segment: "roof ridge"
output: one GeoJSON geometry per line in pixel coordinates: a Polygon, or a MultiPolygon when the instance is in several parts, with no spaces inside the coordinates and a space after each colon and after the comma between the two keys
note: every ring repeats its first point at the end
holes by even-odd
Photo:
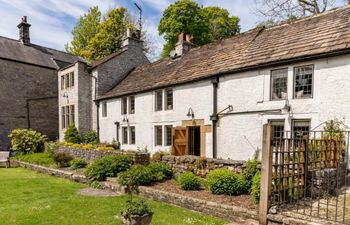
{"type": "MultiPolygon", "coordinates": [[[[75,55],[65,51],[56,49],[49,47],[48,47],[41,45],[33,43],[30,43],[29,47],[30,46],[36,46],[51,50],[63,53],[76,57],[81,57],[76,55],[75,55]]],[[[8,40],[13,41],[20,43],[20,41],[16,39],[0,35],[0,38],[3,38],[8,40]]]]}

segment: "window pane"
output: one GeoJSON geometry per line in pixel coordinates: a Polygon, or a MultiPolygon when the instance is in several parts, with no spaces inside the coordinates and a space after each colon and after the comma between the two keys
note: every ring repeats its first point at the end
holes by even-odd
{"type": "Polygon", "coordinates": [[[294,92],[295,98],[299,98],[312,97],[313,77],[313,67],[311,66],[305,66],[303,67],[299,67],[295,68],[294,88],[294,92]]]}
{"type": "Polygon", "coordinates": [[[70,110],[69,106],[66,106],[66,127],[69,127],[70,123],[70,119],[69,114],[70,114],[70,110]]]}
{"type": "Polygon", "coordinates": [[[162,126],[155,126],[155,145],[158,146],[162,146],[162,132],[163,134],[162,130],[162,126]]]}
{"type": "Polygon", "coordinates": [[[102,105],[102,117],[107,117],[107,102],[103,102],[102,105]]]}
{"type": "Polygon", "coordinates": [[[170,125],[166,126],[165,127],[166,136],[165,142],[166,146],[170,146],[172,143],[172,126],[170,125]]]}
{"type": "Polygon", "coordinates": [[[74,85],[74,72],[71,72],[70,75],[70,86],[73,87],[74,85]]]}
{"type": "Polygon", "coordinates": [[[161,91],[157,91],[156,94],[155,99],[156,103],[155,101],[155,108],[156,106],[155,110],[157,111],[161,111],[163,108],[163,94],[162,96],[163,92],[161,91]]]}
{"type": "Polygon", "coordinates": [[[287,99],[287,91],[288,73],[288,69],[282,69],[280,70],[275,70],[271,72],[271,83],[272,81],[271,90],[271,99],[274,100],[283,99],[287,99]]]}
{"type": "Polygon", "coordinates": [[[172,89],[168,89],[167,91],[166,89],[166,109],[168,110],[172,110],[173,108],[173,91],[172,89]]]}
{"type": "Polygon", "coordinates": [[[65,75],[61,76],[61,90],[65,89],[64,88],[65,82],[65,78],[64,80],[65,77],[63,76],[65,75]]]}
{"type": "Polygon", "coordinates": [[[127,127],[123,127],[122,130],[122,138],[123,144],[128,144],[128,128],[127,127]]]}
{"type": "Polygon", "coordinates": [[[275,141],[276,140],[283,138],[284,134],[284,120],[274,120],[270,121],[270,122],[272,129],[272,137],[275,141]]]}
{"type": "Polygon", "coordinates": [[[308,133],[310,130],[310,121],[306,120],[294,120],[293,123],[293,134],[295,138],[302,138],[306,135],[308,135],[308,133]]]}
{"type": "Polygon", "coordinates": [[[65,87],[68,88],[70,87],[69,82],[70,84],[69,75],[70,74],[66,74],[65,77],[65,87]]]}
{"type": "Polygon", "coordinates": [[[66,128],[65,115],[65,107],[61,107],[61,121],[62,119],[61,123],[62,129],[65,129],[66,128]]]}
{"type": "Polygon", "coordinates": [[[75,109],[74,105],[71,105],[70,108],[70,114],[71,112],[70,116],[70,120],[73,125],[75,122],[75,109]]]}
{"type": "Polygon", "coordinates": [[[130,144],[135,144],[136,140],[136,136],[135,127],[130,127],[130,144]]]}
{"type": "Polygon", "coordinates": [[[122,115],[128,114],[127,113],[127,99],[125,96],[123,99],[122,97],[121,106],[122,112],[121,110],[122,115]]]}
{"type": "Polygon", "coordinates": [[[129,99],[130,108],[129,111],[130,114],[134,114],[135,112],[135,96],[130,96],[129,99]]]}

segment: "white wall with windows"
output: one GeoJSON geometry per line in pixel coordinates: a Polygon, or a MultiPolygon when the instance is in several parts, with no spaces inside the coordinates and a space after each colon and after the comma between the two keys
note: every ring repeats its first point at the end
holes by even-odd
{"type": "MultiPolygon", "coordinates": [[[[350,125],[350,77],[350,55],[315,60],[252,71],[220,77],[218,92],[218,112],[224,109],[229,105],[233,105],[233,111],[229,114],[220,116],[218,124],[218,157],[245,160],[253,157],[255,153],[261,151],[262,141],[262,132],[263,124],[270,122],[276,125],[276,134],[280,128],[289,131],[293,130],[299,133],[316,127],[327,120],[336,118],[342,120],[345,124],[350,125]],[[283,109],[286,105],[290,106],[290,111],[283,109]]],[[[189,108],[193,109],[196,119],[204,119],[206,124],[211,124],[210,117],[212,113],[212,84],[208,81],[201,81],[189,84],[176,86],[171,89],[164,89],[134,95],[134,114],[123,108],[130,108],[130,95],[122,105],[121,98],[112,99],[107,101],[108,117],[102,117],[100,112],[100,132],[102,141],[110,141],[117,136],[115,121],[120,123],[119,136],[120,141],[122,127],[134,127],[135,133],[135,144],[131,144],[129,136],[128,143],[122,144],[122,149],[141,149],[146,147],[151,152],[170,149],[167,142],[167,126],[179,126],[183,120],[189,119],[186,115],[189,108]]],[[[211,133],[206,133],[206,154],[209,158],[212,154],[211,133]]],[[[130,136],[130,128],[124,131],[130,136]]]]}
{"type": "MultiPolygon", "coordinates": [[[[154,153],[159,150],[164,150],[169,151],[171,148],[171,127],[181,126],[182,121],[192,119],[186,115],[191,107],[194,112],[194,119],[204,119],[206,124],[211,125],[210,117],[212,106],[212,86],[210,81],[202,81],[191,84],[166,88],[124,97],[107,100],[100,103],[101,104],[107,103],[107,116],[103,117],[103,107],[100,107],[100,140],[110,142],[114,139],[118,140],[121,144],[121,149],[130,149],[134,150],[147,148],[147,150],[154,153]],[[120,124],[117,132],[116,122],[120,124]]],[[[207,148],[211,153],[211,142],[208,141],[207,148]]],[[[211,140],[209,132],[207,140],[211,140]]]]}

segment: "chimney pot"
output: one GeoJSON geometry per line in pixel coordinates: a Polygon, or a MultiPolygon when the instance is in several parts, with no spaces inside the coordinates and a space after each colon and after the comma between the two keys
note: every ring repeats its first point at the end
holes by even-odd
{"type": "Polygon", "coordinates": [[[178,41],[176,45],[175,51],[177,56],[181,56],[188,52],[194,45],[192,42],[193,41],[193,37],[188,34],[184,34],[183,32],[181,33],[180,33],[178,37],[178,41]]]}

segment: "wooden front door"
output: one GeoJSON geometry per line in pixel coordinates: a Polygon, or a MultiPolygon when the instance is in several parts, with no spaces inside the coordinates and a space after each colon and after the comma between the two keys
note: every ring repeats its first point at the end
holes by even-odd
{"type": "Polygon", "coordinates": [[[172,154],[176,156],[188,155],[189,153],[188,143],[189,135],[188,128],[186,127],[176,127],[172,129],[172,154]]]}

